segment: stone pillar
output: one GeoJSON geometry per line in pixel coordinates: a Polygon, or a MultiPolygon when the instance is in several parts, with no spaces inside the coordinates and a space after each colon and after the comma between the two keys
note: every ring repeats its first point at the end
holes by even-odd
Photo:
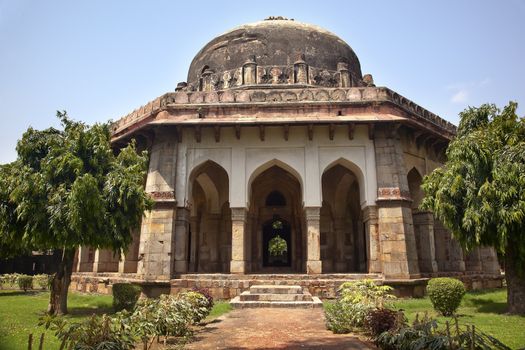
{"type": "Polygon", "coordinates": [[[198,217],[193,215],[190,219],[191,237],[190,242],[191,240],[190,249],[190,262],[188,268],[189,272],[197,272],[198,266],[198,261],[197,263],[198,255],[198,248],[199,244],[198,239],[198,217]]]}
{"type": "Polygon", "coordinates": [[[97,249],[95,253],[94,261],[93,266],[93,273],[108,272],[118,272],[118,267],[119,261],[114,255],[113,251],[106,249],[97,249]]]}
{"type": "Polygon", "coordinates": [[[465,255],[465,270],[468,272],[476,272],[478,273],[482,271],[482,263],[480,259],[480,251],[478,247],[476,247],[466,254],[465,255]]]}
{"type": "Polygon", "coordinates": [[[242,71],[243,85],[248,85],[257,83],[256,79],[257,65],[255,61],[255,56],[252,56],[248,58],[248,60],[243,64],[242,71]]]}
{"type": "Polygon", "coordinates": [[[189,218],[190,214],[188,208],[182,207],[178,207],[177,211],[174,234],[175,234],[175,242],[174,271],[177,273],[184,273],[188,272],[188,248],[189,238],[189,218]]]}
{"type": "Polygon", "coordinates": [[[376,201],[378,208],[378,224],[381,248],[383,274],[388,278],[419,278],[418,257],[412,219],[412,210],[403,151],[401,142],[393,125],[376,125],[375,129],[374,138],[378,188],[378,197],[376,201]]]}
{"type": "Polygon", "coordinates": [[[200,86],[200,90],[206,92],[213,91],[212,77],[213,71],[209,69],[206,69],[201,75],[200,86]]]}
{"type": "Polygon", "coordinates": [[[230,266],[230,273],[240,274],[244,274],[246,270],[246,251],[245,242],[246,228],[247,208],[231,208],[232,216],[232,256],[230,266]]]}
{"type": "Polygon", "coordinates": [[[136,273],[138,265],[138,257],[139,243],[140,237],[138,232],[132,232],[132,242],[125,253],[122,253],[120,258],[119,265],[118,269],[119,273],[136,273]]]}
{"type": "Polygon", "coordinates": [[[347,64],[343,62],[339,62],[337,65],[337,69],[340,75],[339,84],[339,86],[344,88],[351,87],[352,85],[351,79],[348,68],[348,64],[347,64]]]}
{"type": "Polygon", "coordinates": [[[434,220],[432,212],[422,211],[413,211],[412,213],[418,253],[419,268],[421,272],[433,273],[438,271],[438,268],[435,255],[434,224],[434,220]]]}
{"type": "Polygon", "coordinates": [[[462,249],[458,242],[454,240],[449,230],[448,231],[438,219],[434,219],[434,228],[435,244],[436,258],[438,265],[438,270],[441,272],[465,272],[465,263],[462,249]]]}
{"type": "Polygon", "coordinates": [[[294,83],[299,84],[308,84],[308,67],[305,61],[304,60],[304,56],[301,55],[298,60],[294,63],[294,83]]]}
{"type": "Polygon", "coordinates": [[[142,221],[140,238],[138,272],[146,279],[171,279],[173,272],[173,263],[175,252],[175,225],[177,209],[174,189],[176,177],[177,161],[177,141],[172,130],[164,128],[156,131],[151,151],[148,174],[146,182],[146,191],[155,202],[153,209],[146,213],[142,221]]]}
{"type": "Polygon", "coordinates": [[[81,246],[78,251],[77,269],[75,270],[78,272],[91,272],[93,271],[94,259],[93,249],[90,248],[86,246],[81,246]]]}
{"type": "Polygon", "coordinates": [[[382,271],[381,253],[380,244],[378,225],[378,211],[376,206],[366,206],[363,211],[363,219],[365,226],[367,257],[367,261],[368,267],[367,269],[368,273],[381,273],[382,271]]]}
{"type": "Polygon", "coordinates": [[[305,207],[306,225],[306,239],[307,255],[306,268],[307,274],[318,274],[322,273],[322,263],[320,259],[320,207],[305,207]]]}
{"type": "Polygon", "coordinates": [[[482,265],[482,271],[487,274],[500,275],[501,271],[496,252],[493,247],[480,247],[479,249],[480,253],[480,257],[482,265]]]}

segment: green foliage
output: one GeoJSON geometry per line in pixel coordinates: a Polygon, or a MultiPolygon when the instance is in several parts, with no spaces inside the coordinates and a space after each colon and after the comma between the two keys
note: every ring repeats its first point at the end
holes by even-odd
{"type": "Polygon", "coordinates": [[[33,276],[23,275],[19,275],[17,279],[17,283],[19,287],[19,289],[26,291],[33,288],[33,276]]]}
{"type": "Polygon", "coordinates": [[[140,296],[141,292],[141,286],[128,283],[116,283],[112,285],[113,303],[114,310],[117,312],[119,311],[126,310],[132,312],[140,296]]]}
{"type": "Polygon", "coordinates": [[[281,237],[277,235],[271,239],[268,244],[268,249],[271,256],[280,256],[287,252],[288,250],[287,244],[285,240],[281,237]]]}
{"type": "Polygon", "coordinates": [[[382,308],[387,301],[395,299],[395,297],[392,293],[393,288],[386,285],[377,285],[373,280],[367,279],[362,280],[344,282],[339,288],[341,300],[348,303],[358,303],[375,308],[382,308]]]}
{"type": "Polygon", "coordinates": [[[437,324],[436,320],[429,318],[425,315],[423,319],[416,318],[412,326],[396,328],[382,333],[375,338],[375,343],[380,349],[389,350],[422,350],[426,349],[441,350],[478,349],[510,350],[511,349],[495,338],[482,332],[477,331],[469,326],[460,326],[456,318],[454,325],[447,323],[446,329],[440,329],[437,324]]]}
{"type": "Polygon", "coordinates": [[[23,275],[22,274],[15,273],[11,274],[4,274],[0,276],[0,280],[2,284],[6,285],[12,288],[16,286],[18,286],[18,278],[23,275]]]}
{"type": "Polygon", "coordinates": [[[43,325],[52,330],[60,341],[63,347],[67,349],[84,350],[126,350],[135,348],[135,338],[129,316],[125,313],[118,313],[112,316],[105,315],[99,316],[93,315],[89,318],[79,322],[75,322],[61,317],[45,316],[41,319],[39,325],[43,325]]]}
{"type": "Polygon", "coordinates": [[[464,284],[459,280],[452,278],[443,277],[441,278],[432,278],[428,283],[426,290],[435,310],[439,311],[442,315],[447,316],[453,315],[461,303],[461,301],[466,292],[464,284]]]}
{"type": "Polygon", "coordinates": [[[41,289],[44,290],[49,288],[51,281],[53,276],[51,275],[44,274],[41,274],[33,276],[33,280],[36,285],[41,289]]]}
{"type": "Polygon", "coordinates": [[[6,256],[23,249],[43,250],[48,249],[74,249],[81,245],[118,250],[126,247],[131,241],[131,229],[138,227],[143,214],[152,204],[144,191],[143,183],[147,168],[147,154],[137,154],[133,141],[115,156],[110,143],[110,123],[89,126],[69,119],[65,113],[57,112],[64,130],[49,129],[41,131],[30,128],[24,133],[17,146],[18,159],[14,162],[0,167],[0,241],[2,245],[1,254],[6,256]]]}
{"type": "Polygon", "coordinates": [[[512,263],[516,269],[522,272],[525,265],[525,175],[525,119],[516,115],[517,104],[511,102],[501,111],[493,105],[485,104],[478,108],[469,108],[460,114],[461,118],[456,138],[449,145],[446,153],[447,159],[445,165],[424,178],[422,186],[426,195],[421,205],[422,209],[431,210],[440,219],[466,249],[482,245],[495,247],[502,254],[510,254],[509,249],[513,249],[512,263]]]}
{"type": "Polygon", "coordinates": [[[61,283],[52,283],[49,312],[54,313],[68,312],[59,301],[67,295],[68,281],[72,271],[74,251],[80,246],[111,249],[116,252],[123,251],[132,241],[131,231],[138,227],[145,211],[151,208],[152,202],[144,190],[143,184],[147,169],[147,153],[137,153],[134,141],[116,153],[112,148],[109,122],[90,126],[69,119],[65,112],[56,112],[64,130],[49,129],[41,131],[30,128],[25,132],[17,145],[18,159],[12,163],[0,166],[0,256],[10,256],[33,250],[59,249],[63,251],[62,259],[55,277],[61,283]],[[60,288],[66,288],[66,293],[61,292],[60,288]]]}
{"type": "Polygon", "coordinates": [[[191,305],[191,309],[193,313],[192,322],[197,325],[200,322],[208,316],[213,306],[213,303],[210,303],[207,297],[199,292],[193,291],[190,291],[179,294],[179,298],[187,302],[191,305]]]}
{"type": "Polygon", "coordinates": [[[386,301],[396,298],[391,294],[392,288],[388,286],[377,286],[373,280],[360,280],[343,283],[339,289],[339,295],[337,301],[329,305],[325,308],[326,328],[336,333],[347,333],[359,328],[363,327],[365,320],[371,311],[379,308],[383,308],[386,301]]]}
{"type": "Polygon", "coordinates": [[[207,298],[209,305],[209,307],[213,308],[214,304],[214,300],[209,290],[210,289],[199,287],[194,287],[193,286],[192,291],[197,292],[201,294],[207,298]]]}
{"type": "MultiPolygon", "coordinates": [[[[359,323],[354,319],[355,311],[359,311],[353,304],[345,303],[340,300],[337,300],[333,303],[329,303],[325,305],[324,312],[325,312],[326,328],[337,334],[349,333],[354,330],[354,325],[359,323]]],[[[369,309],[365,307],[363,312],[359,312],[360,314],[362,313],[366,314],[369,310],[369,309]]]]}

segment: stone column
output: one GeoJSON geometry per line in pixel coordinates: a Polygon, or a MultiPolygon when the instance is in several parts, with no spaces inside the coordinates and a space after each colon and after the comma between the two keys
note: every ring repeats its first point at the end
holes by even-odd
{"type": "Polygon", "coordinates": [[[246,270],[246,255],[245,253],[246,249],[245,244],[247,208],[231,208],[232,216],[232,256],[230,266],[230,273],[240,274],[244,274],[246,270]]]}
{"type": "Polygon", "coordinates": [[[432,273],[437,272],[438,268],[435,255],[434,225],[434,220],[432,212],[422,211],[413,211],[412,213],[418,251],[418,255],[419,267],[422,272],[432,273]]]}
{"type": "Polygon", "coordinates": [[[138,260],[139,240],[140,240],[139,233],[137,231],[132,233],[133,240],[126,252],[127,253],[122,253],[120,258],[118,270],[119,273],[137,273],[138,260]]]}
{"type": "Polygon", "coordinates": [[[93,270],[93,258],[92,256],[90,257],[92,254],[92,249],[86,246],[82,246],[79,248],[78,255],[77,267],[76,271],[79,272],[92,272],[93,270]]]}
{"type": "Polygon", "coordinates": [[[487,274],[501,275],[501,271],[496,252],[493,247],[480,247],[479,249],[480,253],[480,257],[482,265],[482,271],[487,274]]]}
{"type": "Polygon", "coordinates": [[[480,252],[479,248],[475,248],[471,250],[473,251],[468,252],[465,256],[465,270],[468,272],[478,272],[478,273],[482,271],[482,263],[480,259],[480,252]]]}
{"type": "Polygon", "coordinates": [[[95,253],[94,261],[93,266],[93,273],[108,272],[118,272],[118,266],[119,262],[114,256],[112,251],[107,249],[97,249],[95,253]]]}
{"type": "Polygon", "coordinates": [[[198,264],[197,260],[198,258],[198,217],[193,215],[190,219],[191,234],[190,257],[190,262],[188,268],[189,272],[197,272],[198,264]]]}
{"type": "Polygon", "coordinates": [[[365,227],[367,255],[368,273],[381,273],[382,271],[381,253],[379,237],[378,224],[378,211],[376,206],[366,206],[363,211],[363,220],[365,224],[365,227]]]}
{"type": "Polygon", "coordinates": [[[177,212],[175,226],[175,240],[174,272],[179,273],[184,273],[188,272],[188,260],[189,226],[189,215],[190,217],[189,209],[184,207],[178,207],[177,212]]]}
{"type": "Polygon", "coordinates": [[[419,278],[418,257],[413,227],[411,202],[402,146],[394,125],[376,125],[375,129],[374,138],[378,188],[378,197],[376,201],[378,208],[378,223],[384,276],[388,278],[419,278]]]}
{"type": "Polygon", "coordinates": [[[438,219],[434,219],[434,230],[435,242],[436,258],[438,265],[438,270],[441,272],[465,272],[465,263],[462,249],[457,241],[454,240],[449,230],[448,231],[438,219]]]}
{"type": "Polygon", "coordinates": [[[178,144],[173,131],[166,128],[156,130],[151,151],[148,174],[146,184],[146,191],[155,202],[153,209],[145,215],[142,221],[140,239],[138,273],[146,279],[170,279],[173,273],[175,249],[175,225],[177,209],[174,189],[176,177],[177,161],[177,150],[178,144]]]}
{"type": "Polygon", "coordinates": [[[306,223],[306,228],[307,232],[306,237],[307,256],[306,267],[307,274],[318,274],[322,273],[322,263],[320,259],[320,207],[305,207],[306,223]]]}

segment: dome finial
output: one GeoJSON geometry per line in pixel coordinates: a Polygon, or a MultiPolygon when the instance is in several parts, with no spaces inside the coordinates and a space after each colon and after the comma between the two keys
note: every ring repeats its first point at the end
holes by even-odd
{"type": "Polygon", "coordinates": [[[264,19],[264,20],[268,21],[277,20],[285,20],[294,21],[294,19],[290,19],[282,16],[270,16],[264,19]]]}

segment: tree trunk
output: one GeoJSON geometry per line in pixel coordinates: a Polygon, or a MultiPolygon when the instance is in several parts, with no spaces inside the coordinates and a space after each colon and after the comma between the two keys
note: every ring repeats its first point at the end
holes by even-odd
{"type": "Polygon", "coordinates": [[[525,266],[522,266],[520,270],[517,265],[519,252],[517,250],[517,245],[510,243],[506,246],[505,257],[505,276],[507,284],[507,291],[508,295],[507,300],[508,308],[508,312],[512,314],[518,314],[525,315],[525,266]]]}
{"type": "Polygon", "coordinates": [[[75,249],[63,249],[62,258],[58,270],[53,279],[51,285],[50,301],[48,307],[48,313],[54,315],[67,314],[67,301],[68,289],[70,284],[74,257],[75,253],[75,249]]]}

